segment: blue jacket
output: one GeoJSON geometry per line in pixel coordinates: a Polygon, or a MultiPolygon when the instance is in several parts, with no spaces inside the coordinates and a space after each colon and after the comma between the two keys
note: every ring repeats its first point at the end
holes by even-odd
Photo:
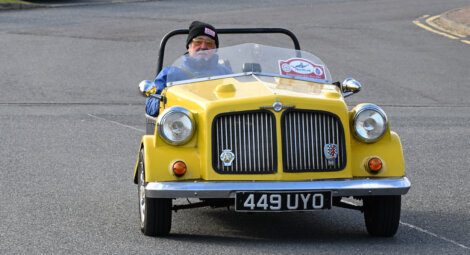
{"type": "MultiPolygon", "coordinates": [[[[209,60],[191,58],[187,54],[183,56],[183,63],[178,67],[172,66],[166,67],[159,73],[155,79],[156,91],[157,94],[160,94],[166,86],[168,75],[170,75],[172,81],[176,81],[194,78],[229,74],[233,72],[230,69],[224,65],[220,65],[218,62],[218,55],[214,54],[209,60]]],[[[151,116],[155,116],[158,114],[159,106],[159,100],[149,96],[146,100],[146,113],[151,116]]]]}

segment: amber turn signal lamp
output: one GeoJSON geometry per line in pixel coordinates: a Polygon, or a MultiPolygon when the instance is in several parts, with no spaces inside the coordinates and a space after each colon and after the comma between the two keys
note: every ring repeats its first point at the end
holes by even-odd
{"type": "Polygon", "coordinates": [[[383,164],[381,160],[378,158],[374,157],[374,158],[369,159],[368,164],[368,168],[371,172],[375,173],[379,172],[382,168],[383,164]]]}
{"type": "Polygon", "coordinates": [[[177,161],[173,164],[172,169],[174,174],[179,177],[183,176],[186,172],[187,171],[187,167],[185,163],[182,161],[177,161]]]}

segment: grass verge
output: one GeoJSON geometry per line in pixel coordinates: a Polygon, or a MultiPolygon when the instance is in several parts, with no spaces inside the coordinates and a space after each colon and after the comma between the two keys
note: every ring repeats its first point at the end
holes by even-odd
{"type": "Polygon", "coordinates": [[[17,0],[0,0],[0,4],[32,4],[30,3],[25,1],[17,0]]]}

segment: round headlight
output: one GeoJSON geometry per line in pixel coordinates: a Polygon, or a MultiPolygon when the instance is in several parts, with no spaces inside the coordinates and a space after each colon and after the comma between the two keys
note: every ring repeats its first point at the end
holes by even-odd
{"type": "Polygon", "coordinates": [[[193,115],[187,109],[180,107],[172,107],[167,109],[161,114],[157,120],[158,130],[159,135],[168,143],[174,145],[180,145],[185,143],[189,141],[194,133],[195,127],[193,115]]]}
{"type": "Polygon", "coordinates": [[[386,130],[388,121],[385,112],[381,108],[376,105],[372,104],[363,104],[356,107],[355,112],[352,123],[355,136],[360,140],[366,143],[371,143],[376,141],[381,138],[384,134],[386,130]]]}

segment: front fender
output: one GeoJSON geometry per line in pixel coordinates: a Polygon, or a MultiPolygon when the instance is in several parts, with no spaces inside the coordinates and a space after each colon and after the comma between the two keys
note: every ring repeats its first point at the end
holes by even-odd
{"type": "Polygon", "coordinates": [[[149,157],[149,150],[154,147],[155,142],[154,141],[154,135],[144,135],[142,138],[137,156],[136,162],[134,168],[134,183],[137,184],[137,173],[139,165],[139,156],[141,152],[142,151],[143,151],[144,157],[144,165],[147,165],[149,157]]]}
{"type": "Polygon", "coordinates": [[[355,139],[351,139],[352,169],[353,177],[400,177],[405,176],[405,164],[401,142],[399,137],[394,131],[387,131],[384,137],[377,142],[369,144],[363,143],[355,139]],[[372,157],[379,157],[383,162],[383,168],[378,174],[371,174],[366,169],[367,160],[372,157]]]}

